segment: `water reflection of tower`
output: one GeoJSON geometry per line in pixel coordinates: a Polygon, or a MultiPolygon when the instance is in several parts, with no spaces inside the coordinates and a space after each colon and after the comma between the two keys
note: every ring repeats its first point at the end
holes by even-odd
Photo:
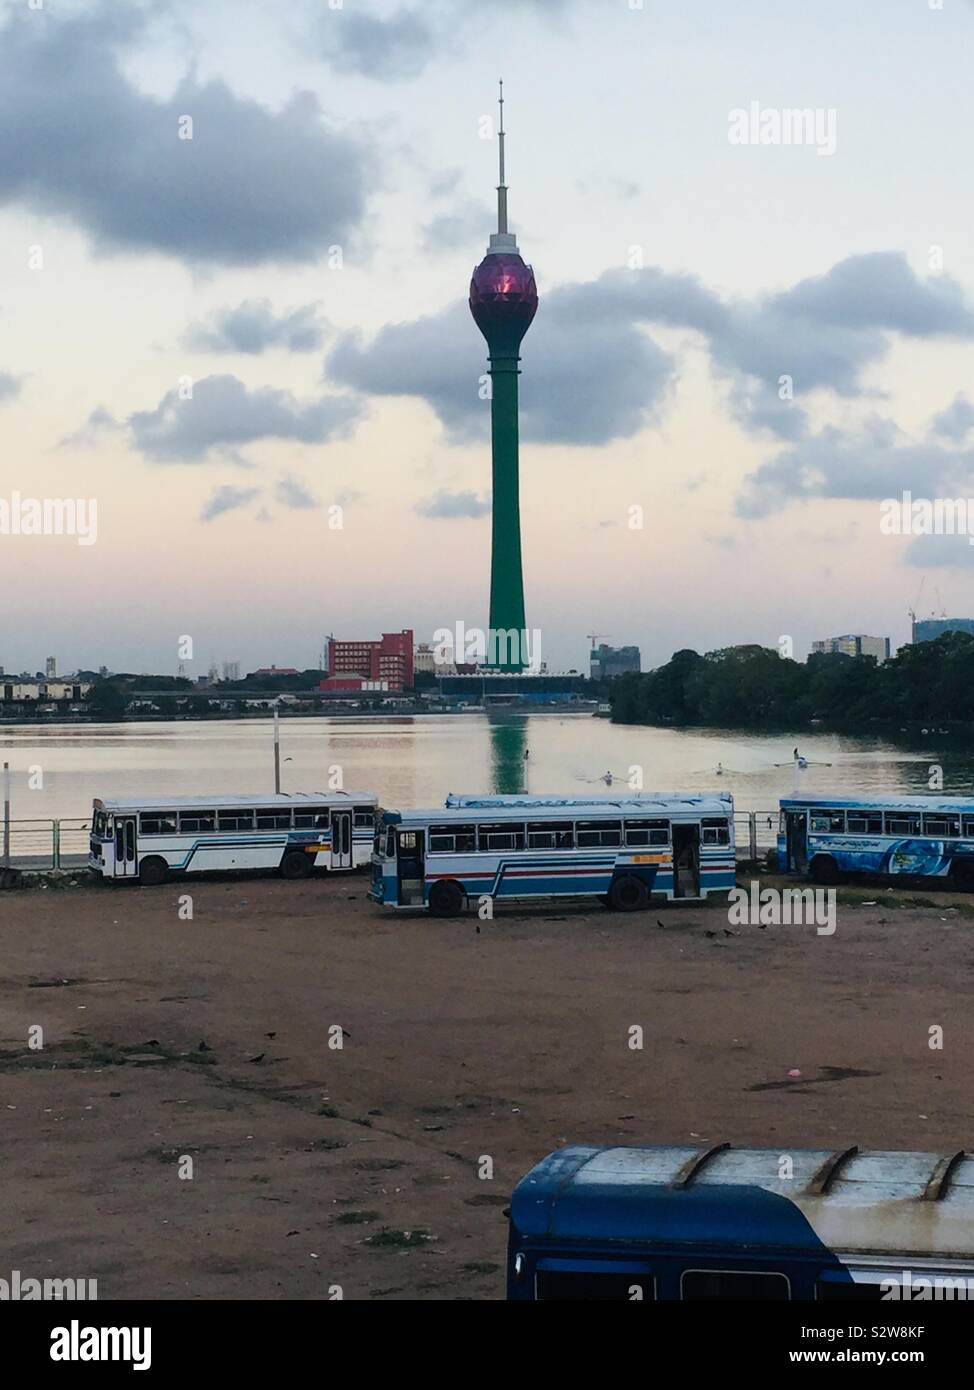
{"type": "Polygon", "coordinates": [[[487,714],[491,757],[491,786],[494,793],[501,794],[520,794],[528,789],[527,774],[527,740],[528,720],[526,716],[499,715],[495,717],[487,714]]]}
{"type": "Polygon", "coordinates": [[[537,311],[538,297],[533,269],[522,260],[514,235],[508,230],[505,172],[505,133],[503,127],[503,82],[500,86],[498,232],[491,234],[486,256],[473,272],[470,288],[470,311],[488,343],[491,384],[492,470],[492,536],[489,634],[517,632],[520,640],[517,651],[488,647],[488,664],[502,670],[523,670],[527,651],[519,505],[518,361],[520,344],[537,311]]]}

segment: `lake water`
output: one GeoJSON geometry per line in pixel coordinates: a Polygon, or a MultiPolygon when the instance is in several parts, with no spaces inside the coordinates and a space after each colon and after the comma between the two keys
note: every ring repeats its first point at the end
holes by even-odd
{"type": "MultiPolygon", "coordinates": [[[[385,806],[439,805],[448,792],[521,792],[526,768],[530,792],[578,795],[608,790],[598,778],[608,770],[623,780],[612,788],[622,791],[631,766],[642,767],[644,790],[729,790],[739,810],[774,811],[779,797],[792,793],[795,772],[788,762],[796,744],[806,758],[832,766],[811,766],[801,774],[802,789],[840,794],[927,793],[930,764],[942,765],[945,792],[972,793],[974,754],[957,750],[933,734],[919,745],[899,747],[883,740],[822,734],[770,735],[714,730],[676,730],[617,725],[589,715],[474,714],[391,718],[282,719],[282,791],[327,790],[330,767],[339,766],[346,789],[375,791],[385,806]],[[726,772],[714,775],[719,762],[726,772]]],[[[16,818],[88,816],[93,798],[273,791],[272,720],[44,726],[30,725],[0,727],[0,760],[9,760],[13,771],[12,817],[16,818]],[[40,767],[43,786],[29,790],[30,768],[40,767]]]]}

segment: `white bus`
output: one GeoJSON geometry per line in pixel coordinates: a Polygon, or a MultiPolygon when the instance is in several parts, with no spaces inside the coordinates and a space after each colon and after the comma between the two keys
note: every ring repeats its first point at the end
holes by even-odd
{"type": "Polygon", "coordinates": [[[285,794],[244,794],[231,796],[94,800],[88,866],[107,880],[130,879],[148,886],[161,884],[171,876],[210,871],[277,869],[287,879],[306,878],[316,866],[339,872],[369,863],[377,804],[375,794],[354,792],[285,794]]]}
{"type": "Polygon", "coordinates": [[[450,796],[445,807],[420,810],[383,810],[378,814],[369,898],[385,906],[402,909],[426,909],[435,916],[457,916],[471,898],[516,899],[567,896],[595,896],[617,911],[645,909],[653,894],[672,899],[699,899],[734,888],[736,878],[733,801],[730,795],[648,794],[640,797],[450,796]]]}

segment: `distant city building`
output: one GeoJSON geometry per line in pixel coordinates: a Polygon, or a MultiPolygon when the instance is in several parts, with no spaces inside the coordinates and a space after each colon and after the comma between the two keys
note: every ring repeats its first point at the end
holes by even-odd
{"type": "Polygon", "coordinates": [[[56,678],[57,674],[57,662],[56,657],[48,656],[45,662],[45,680],[52,680],[56,678]]]}
{"type": "Polygon", "coordinates": [[[851,656],[874,656],[878,663],[882,663],[890,657],[890,639],[859,634],[848,634],[812,643],[812,653],[834,654],[839,653],[851,656]]]}
{"type": "Polygon", "coordinates": [[[319,690],[326,694],[345,693],[388,693],[390,689],[389,682],[384,680],[371,680],[355,675],[348,676],[335,676],[327,677],[319,683],[319,690]]]}
{"type": "Polygon", "coordinates": [[[224,681],[239,681],[240,677],[240,663],[237,661],[224,661],[222,668],[224,681]]]}
{"type": "Polygon", "coordinates": [[[279,668],[274,665],[267,668],[258,668],[253,674],[257,676],[269,677],[282,676],[291,676],[299,674],[297,668],[279,668]]]}
{"type": "Polygon", "coordinates": [[[932,641],[947,632],[962,632],[974,636],[974,619],[966,618],[948,618],[938,619],[930,618],[915,622],[913,626],[913,642],[932,641]]]}
{"type": "Polygon", "coordinates": [[[414,669],[416,673],[444,675],[456,673],[457,668],[455,663],[451,660],[437,661],[436,654],[429,643],[420,643],[417,647],[414,654],[414,669]]]}
{"type": "Polygon", "coordinates": [[[604,680],[632,672],[638,673],[641,669],[641,658],[640,649],[636,646],[628,646],[613,648],[602,642],[597,648],[593,647],[590,654],[590,677],[595,680],[604,680]]]}
{"type": "Polygon", "coordinates": [[[38,680],[21,678],[17,680],[5,680],[0,683],[0,703],[29,703],[52,704],[65,701],[79,702],[86,699],[92,688],[91,682],[85,681],[76,682],[61,680],[49,682],[42,679],[38,680]]]}
{"type": "MultiPolygon", "coordinates": [[[[328,677],[358,677],[364,680],[387,682],[389,691],[400,691],[412,687],[414,676],[413,630],[403,630],[397,633],[383,633],[380,640],[339,640],[332,637],[328,639],[326,660],[328,677]]],[[[326,688],[324,681],[321,688],[326,688]]]]}
{"type": "Polygon", "coordinates": [[[544,704],[583,703],[587,706],[595,703],[587,700],[588,688],[586,677],[574,672],[536,674],[525,672],[501,672],[480,670],[473,674],[464,674],[461,668],[456,675],[444,675],[437,681],[440,696],[451,703],[458,701],[469,704],[544,704]]]}

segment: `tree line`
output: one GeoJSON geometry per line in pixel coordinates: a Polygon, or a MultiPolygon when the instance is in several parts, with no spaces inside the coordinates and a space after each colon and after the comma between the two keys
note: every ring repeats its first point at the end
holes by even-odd
{"type": "Polygon", "coordinates": [[[893,658],[879,665],[874,657],[814,653],[803,663],[781,656],[776,650],[754,645],[728,647],[701,655],[691,649],[678,650],[666,664],[649,673],[623,675],[613,682],[610,697],[614,722],[680,726],[707,725],[726,727],[799,727],[817,721],[830,726],[853,726],[876,723],[974,722],[974,636],[952,631],[933,641],[904,646],[893,658]]]}

